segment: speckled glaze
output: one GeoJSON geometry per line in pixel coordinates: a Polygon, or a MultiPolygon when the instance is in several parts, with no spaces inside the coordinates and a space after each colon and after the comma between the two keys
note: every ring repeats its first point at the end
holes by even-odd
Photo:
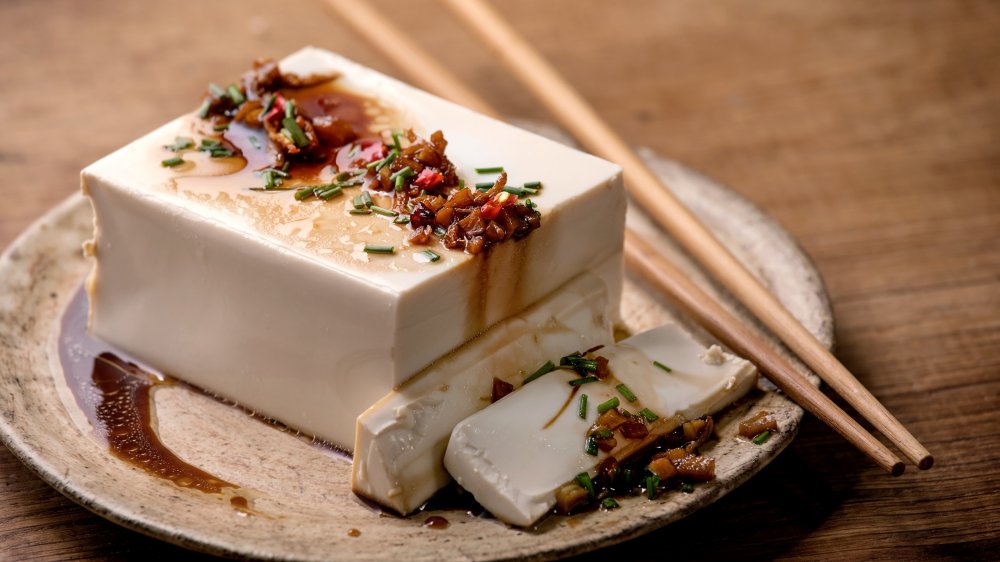
{"type": "MultiPolygon", "coordinates": [[[[90,207],[81,196],[73,196],[31,227],[0,257],[0,439],[48,484],[92,511],[124,526],[193,549],[235,557],[289,560],[459,560],[550,559],[610,545],[669,524],[718,499],[760,470],[792,441],[804,412],[766,383],[717,422],[718,439],[702,449],[717,458],[717,480],[696,487],[694,494],[668,493],[655,501],[630,497],[619,510],[549,518],[535,530],[512,529],[492,519],[473,517],[458,511],[420,514],[411,518],[383,517],[355,499],[349,490],[350,460],[288,432],[280,431],[224,403],[180,386],[164,387],[154,395],[160,439],[184,460],[243,487],[257,514],[250,516],[232,508],[227,497],[180,488],[111,457],[68,397],[54,349],[61,312],[90,267],[79,249],[93,228],[90,207]],[[761,447],[735,437],[738,419],[761,408],[775,413],[782,431],[761,447]],[[421,526],[432,515],[445,516],[452,524],[441,531],[421,526]]],[[[645,152],[644,156],[680,197],[825,345],[832,346],[832,316],[819,275],[788,234],[744,199],[680,165],[645,152]]],[[[627,280],[622,312],[629,330],[636,331],[670,320],[676,313],[634,279],[627,280]]],[[[696,282],[720,297],[738,316],[748,317],[638,212],[630,213],[630,226],[651,236],[696,282]]]]}

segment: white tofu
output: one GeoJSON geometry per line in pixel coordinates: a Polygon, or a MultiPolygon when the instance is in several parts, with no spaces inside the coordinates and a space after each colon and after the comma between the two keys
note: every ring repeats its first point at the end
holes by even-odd
{"type": "MultiPolygon", "coordinates": [[[[481,181],[473,167],[503,164],[513,185],[537,179],[545,186],[534,200],[542,214],[542,227],[523,240],[500,243],[485,257],[434,247],[443,257],[438,263],[420,262],[421,247],[407,245],[408,230],[378,215],[360,217],[347,213],[349,196],[327,202],[295,202],[292,192],[257,193],[246,187],[262,184],[251,168],[187,153],[194,169],[167,169],[159,161],[173,155],[162,148],[179,136],[191,136],[198,126],[193,114],[183,116],[84,169],[81,182],[95,210],[94,270],[88,281],[92,333],[153,366],[348,450],[354,443],[354,419],[370,405],[440,357],[506,317],[519,312],[574,277],[607,261],[621,261],[625,202],[619,167],[444,101],[326,51],[307,48],[282,61],[282,69],[302,75],[342,73],[338,83],[391,109],[378,127],[412,127],[422,137],[440,128],[449,140],[448,155],[468,182],[481,181]],[[395,245],[396,256],[367,255],[360,250],[365,243],[395,245]]],[[[617,318],[617,301],[608,313],[617,318]]],[[[606,279],[620,289],[621,280],[606,279]]]]}
{"type": "Polygon", "coordinates": [[[632,390],[638,399],[636,403],[628,403],[612,385],[603,381],[584,385],[575,394],[567,382],[580,376],[571,371],[555,371],[532,382],[458,424],[453,430],[445,456],[445,466],[454,478],[496,517],[512,525],[529,526],[553,509],[556,490],[582,472],[596,474],[596,467],[608,454],[601,451],[596,457],[586,453],[584,448],[586,432],[597,419],[597,404],[617,396],[624,407],[634,413],[645,406],[662,418],[680,417],[692,419],[716,412],[747,392],[756,383],[756,369],[750,362],[726,353],[721,364],[712,364],[699,357],[706,350],[677,326],[666,325],[638,335],[597,353],[609,359],[612,373],[632,390]],[[578,398],[583,392],[589,396],[586,419],[579,417],[578,398]],[[669,374],[651,364],[654,359],[673,368],[669,374]]]}
{"type": "Polygon", "coordinates": [[[443,458],[452,430],[458,422],[490,404],[493,376],[520,387],[522,380],[552,357],[561,355],[567,349],[583,350],[613,341],[612,326],[606,313],[610,305],[608,290],[601,278],[585,273],[525,312],[503,321],[489,331],[440,360],[371,407],[358,418],[351,486],[356,494],[405,515],[415,510],[452,479],[444,469],[443,458]]]}

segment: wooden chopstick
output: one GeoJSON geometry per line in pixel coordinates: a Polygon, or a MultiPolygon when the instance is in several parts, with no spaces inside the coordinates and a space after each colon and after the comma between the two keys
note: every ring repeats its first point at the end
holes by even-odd
{"type": "MultiPolygon", "coordinates": [[[[640,236],[626,230],[625,250],[627,263],[645,279],[678,303],[728,346],[754,361],[768,377],[794,400],[836,430],[888,472],[895,475],[902,473],[904,466],[901,461],[796,371],[768,345],[762,342],[706,294],[688,281],[684,275],[641,241],[640,236]]],[[[419,47],[404,38],[406,34],[362,0],[324,0],[341,16],[384,55],[396,63],[419,86],[440,96],[495,117],[500,116],[489,104],[440,66],[419,47]]]]}
{"type": "Polygon", "coordinates": [[[687,249],[698,261],[828,384],[892,442],[921,469],[928,469],[934,464],[931,454],[831,353],[788,312],[784,307],[714,236],[663,184],[618,135],[605,123],[582,97],[484,0],[444,0],[446,4],[488,43],[512,72],[587,149],[622,166],[630,193],[654,219],[687,249]]]}

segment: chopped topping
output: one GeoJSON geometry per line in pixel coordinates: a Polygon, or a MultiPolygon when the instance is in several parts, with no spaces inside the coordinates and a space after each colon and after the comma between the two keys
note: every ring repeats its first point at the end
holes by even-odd
{"type": "Polygon", "coordinates": [[[647,498],[652,501],[655,497],[661,480],[658,476],[654,475],[646,476],[645,483],[645,487],[647,498]]]}
{"type": "Polygon", "coordinates": [[[177,136],[173,144],[164,146],[165,149],[175,152],[179,152],[185,150],[190,149],[194,147],[194,142],[191,138],[187,137],[177,136]]]}
{"type": "Polygon", "coordinates": [[[584,472],[580,472],[575,478],[575,482],[581,487],[585,490],[590,498],[594,498],[596,495],[596,491],[592,481],[588,473],[584,472]]]}
{"type": "Polygon", "coordinates": [[[672,369],[666,365],[658,361],[654,360],[652,363],[655,367],[659,368],[664,371],[668,373],[672,373],[672,369]]]}
{"type": "Polygon", "coordinates": [[[627,400],[630,402],[635,402],[637,399],[636,395],[623,383],[616,386],[616,390],[627,400]]]}
{"type": "Polygon", "coordinates": [[[596,382],[599,380],[595,377],[583,377],[569,381],[569,386],[579,386],[585,384],[596,382]]]}
{"type": "Polygon", "coordinates": [[[177,166],[186,162],[180,157],[179,156],[166,159],[161,161],[161,165],[164,167],[172,167],[177,166]]]}
{"type": "Polygon", "coordinates": [[[771,431],[764,431],[752,439],[752,442],[757,445],[761,445],[769,439],[771,435],[771,431]]]}
{"type": "Polygon", "coordinates": [[[394,246],[376,245],[370,245],[366,244],[364,247],[364,252],[372,254],[394,254],[394,246]]]}
{"type": "Polygon", "coordinates": [[[619,429],[623,436],[630,439],[640,439],[646,437],[648,434],[648,428],[643,420],[630,417],[627,421],[620,426],[619,429]]]}
{"type": "Polygon", "coordinates": [[[426,256],[430,262],[436,262],[442,259],[440,255],[433,251],[428,249],[423,251],[422,254],[426,256]]]}
{"type": "Polygon", "coordinates": [[[607,497],[602,500],[601,505],[602,509],[609,510],[616,509],[620,507],[619,503],[615,499],[611,497],[607,497]]]}
{"type": "Polygon", "coordinates": [[[599,414],[604,414],[609,411],[618,407],[620,403],[618,397],[613,397],[608,400],[598,405],[597,410],[599,414]]]}
{"type": "Polygon", "coordinates": [[[579,400],[579,417],[582,419],[586,419],[587,411],[588,394],[582,394],[579,400]]]}
{"type": "Polygon", "coordinates": [[[585,452],[590,455],[595,456],[598,454],[598,446],[597,441],[595,437],[591,436],[586,439],[585,444],[585,452]]]}
{"type": "Polygon", "coordinates": [[[513,385],[494,376],[492,384],[491,403],[496,402],[512,392],[514,389],[513,385]]]}
{"type": "Polygon", "coordinates": [[[556,368],[552,361],[546,361],[540,368],[530,375],[523,381],[522,386],[527,384],[542,376],[555,370],[556,368]]]}
{"type": "Polygon", "coordinates": [[[504,168],[501,166],[495,166],[493,167],[489,167],[475,168],[476,174],[485,174],[500,173],[504,172],[504,168]]]}

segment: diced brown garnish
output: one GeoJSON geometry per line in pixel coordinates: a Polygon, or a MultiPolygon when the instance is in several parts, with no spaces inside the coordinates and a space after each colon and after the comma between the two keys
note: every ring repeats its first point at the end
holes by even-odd
{"type": "Polygon", "coordinates": [[[408,239],[411,244],[416,245],[429,245],[432,239],[432,230],[430,226],[424,226],[414,229],[410,234],[408,239]]]}
{"type": "Polygon", "coordinates": [[[311,119],[312,126],[321,142],[326,145],[336,147],[342,146],[352,142],[360,136],[352,124],[344,120],[328,115],[323,115],[311,119]]]}
{"type": "Polygon", "coordinates": [[[739,434],[744,437],[748,438],[752,438],[764,431],[769,430],[775,432],[779,431],[776,419],[768,412],[762,410],[750,418],[739,423],[739,434]]]}
{"type": "Polygon", "coordinates": [[[595,374],[598,379],[603,379],[607,378],[610,374],[609,364],[609,360],[605,357],[601,356],[597,356],[594,360],[596,364],[596,369],[595,374]]]}
{"type": "Polygon", "coordinates": [[[564,485],[557,490],[556,495],[558,512],[564,514],[569,514],[587,502],[589,496],[586,490],[574,482],[571,482],[564,485]]]}
{"type": "Polygon", "coordinates": [[[619,429],[624,437],[631,439],[640,439],[645,437],[649,434],[647,425],[640,419],[637,419],[633,417],[621,425],[619,429]]]}
{"type": "Polygon", "coordinates": [[[494,376],[492,384],[491,402],[496,402],[512,392],[514,388],[512,384],[495,377],[494,376]]]}
{"type": "Polygon", "coordinates": [[[677,470],[671,460],[667,456],[655,456],[646,468],[658,476],[662,480],[667,480],[677,475],[677,470]]]}
{"type": "Polygon", "coordinates": [[[710,416],[705,416],[707,417],[685,422],[682,427],[684,440],[688,442],[684,449],[690,452],[695,451],[711,437],[714,431],[714,419],[710,416]]]}
{"type": "Polygon", "coordinates": [[[612,451],[618,444],[617,440],[613,437],[610,437],[602,439],[596,439],[595,441],[598,447],[601,451],[608,452],[612,451]]]}
{"type": "Polygon", "coordinates": [[[613,483],[617,473],[619,462],[612,456],[608,456],[599,464],[597,472],[597,484],[604,486],[609,486],[613,483]]]}
{"type": "Polygon", "coordinates": [[[608,428],[614,430],[618,428],[628,420],[617,408],[612,408],[599,416],[594,425],[608,428]]]}
{"type": "Polygon", "coordinates": [[[664,456],[672,461],[679,461],[690,454],[684,447],[678,448],[670,449],[656,456],[664,456]]]}
{"type": "Polygon", "coordinates": [[[689,454],[673,464],[677,469],[677,475],[682,478],[698,481],[706,481],[714,479],[715,475],[715,458],[689,454]]]}

